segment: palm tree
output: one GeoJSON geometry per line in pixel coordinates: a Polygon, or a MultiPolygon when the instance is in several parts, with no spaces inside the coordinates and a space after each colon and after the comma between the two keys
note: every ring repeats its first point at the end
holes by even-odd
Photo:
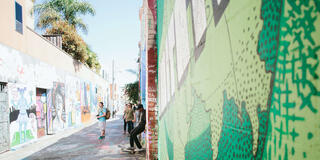
{"type": "Polygon", "coordinates": [[[93,7],[88,2],[80,0],[44,0],[44,2],[40,4],[36,4],[33,9],[33,12],[37,13],[39,16],[39,18],[37,22],[37,27],[44,29],[49,28],[55,22],[60,21],[64,21],[68,22],[68,24],[78,29],[80,29],[85,33],[87,33],[87,26],[79,16],[80,15],[84,15],[88,14],[95,15],[95,11],[93,7]]]}

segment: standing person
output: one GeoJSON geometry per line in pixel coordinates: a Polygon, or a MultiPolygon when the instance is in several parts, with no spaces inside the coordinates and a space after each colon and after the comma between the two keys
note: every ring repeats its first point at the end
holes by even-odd
{"type": "Polygon", "coordinates": [[[141,151],[142,149],[142,147],[137,137],[137,135],[141,133],[145,130],[146,120],[146,113],[144,109],[142,104],[139,104],[137,109],[139,110],[140,114],[140,121],[137,127],[136,127],[131,131],[130,136],[130,148],[128,149],[134,150],[134,142],[135,142],[138,149],[137,151],[141,151]]]}
{"type": "Polygon", "coordinates": [[[106,115],[107,111],[105,107],[104,109],[104,105],[103,102],[99,102],[99,106],[98,111],[97,118],[99,121],[99,126],[101,133],[101,137],[100,135],[99,140],[104,139],[105,137],[106,121],[106,115]]]}
{"type": "Polygon", "coordinates": [[[126,118],[127,108],[128,104],[126,104],[124,109],[124,113],[123,117],[124,121],[124,130],[123,134],[126,134],[126,130],[127,126],[126,118]]]}
{"type": "Polygon", "coordinates": [[[128,125],[128,132],[130,135],[130,133],[133,128],[133,123],[135,118],[134,111],[132,108],[132,104],[130,104],[132,103],[128,104],[128,107],[126,117],[126,121],[128,125]]]}

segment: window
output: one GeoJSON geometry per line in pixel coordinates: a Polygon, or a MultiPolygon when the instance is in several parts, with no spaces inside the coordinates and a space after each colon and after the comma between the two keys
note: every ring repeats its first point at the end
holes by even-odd
{"type": "Polygon", "coordinates": [[[22,11],[22,7],[19,3],[15,2],[15,19],[16,27],[16,31],[22,34],[23,32],[23,24],[22,11]]]}

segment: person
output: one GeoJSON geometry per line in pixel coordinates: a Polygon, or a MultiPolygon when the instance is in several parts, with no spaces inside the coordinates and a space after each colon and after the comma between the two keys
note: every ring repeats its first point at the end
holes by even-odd
{"type": "Polygon", "coordinates": [[[139,123],[139,116],[140,118],[139,113],[139,109],[138,111],[137,106],[135,106],[134,109],[135,119],[134,120],[135,124],[134,122],[134,127],[137,127],[139,123]]]}
{"type": "Polygon", "coordinates": [[[124,113],[123,117],[124,121],[124,130],[123,134],[126,134],[126,130],[127,126],[126,117],[127,108],[128,104],[126,104],[124,108],[124,113]]]}
{"type": "Polygon", "coordinates": [[[135,117],[134,112],[132,108],[132,104],[130,103],[129,102],[126,114],[126,122],[128,125],[128,131],[129,135],[132,130],[133,128],[133,125],[135,117]]]}
{"type": "Polygon", "coordinates": [[[104,109],[104,105],[103,102],[99,102],[99,106],[98,111],[97,118],[99,121],[99,127],[101,132],[101,136],[99,138],[100,140],[105,138],[106,121],[106,113],[107,111],[105,107],[104,109]]]}
{"type": "Polygon", "coordinates": [[[139,104],[137,109],[139,110],[140,114],[140,120],[138,126],[133,129],[130,134],[130,148],[128,149],[133,150],[134,150],[134,142],[135,142],[138,149],[137,151],[141,151],[142,149],[142,147],[137,137],[137,135],[141,133],[145,130],[146,120],[146,111],[144,109],[142,104],[139,104]]]}

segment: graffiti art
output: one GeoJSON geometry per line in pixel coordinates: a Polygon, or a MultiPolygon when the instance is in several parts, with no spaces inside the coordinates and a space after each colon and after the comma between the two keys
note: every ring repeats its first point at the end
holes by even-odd
{"type": "Polygon", "coordinates": [[[9,91],[8,93],[9,97],[10,115],[10,132],[11,146],[15,146],[29,141],[37,137],[37,127],[35,97],[35,88],[24,85],[14,84],[8,84],[9,91]]]}

